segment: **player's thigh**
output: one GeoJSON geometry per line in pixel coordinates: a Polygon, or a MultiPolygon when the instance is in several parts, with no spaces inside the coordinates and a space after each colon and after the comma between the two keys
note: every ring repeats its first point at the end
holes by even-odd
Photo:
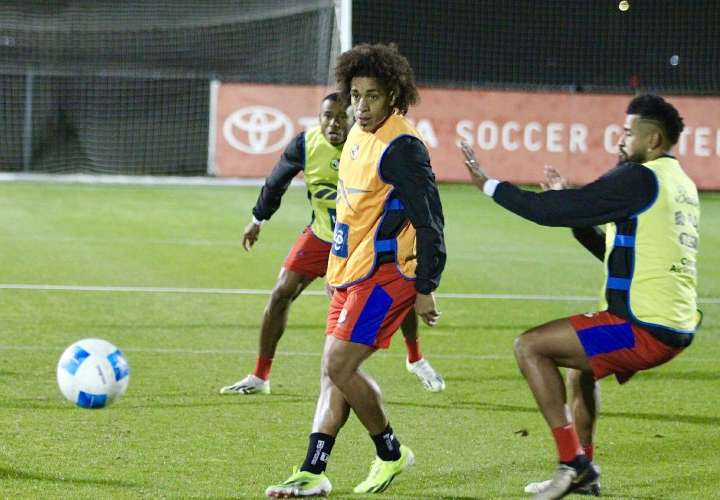
{"type": "Polygon", "coordinates": [[[590,370],[591,368],[585,352],[574,328],[567,317],[549,322],[531,329],[522,334],[516,341],[516,351],[538,354],[551,359],[559,366],[578,369],[584,371],[590,370]]]}

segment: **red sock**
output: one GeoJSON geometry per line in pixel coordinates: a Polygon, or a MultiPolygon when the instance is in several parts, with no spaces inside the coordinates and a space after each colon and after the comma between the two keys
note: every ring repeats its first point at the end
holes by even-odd
{"type": "Polygon", "coordinates": [[[593,444],[589,444],[585,446],[582,446],[584,452],[588,459],[592,462],[594,454],[594,449],[593,444]]]}
{"type": "Polygon", "coordinates": [[[256,367],[253,373],[256,376],[264,380],[268,380],[271,369],[273,358],[267,358],[262,356],[258,356],[256,362],[256,367]]]}
{"type": "Polygon", "coordinates": [[[419,338],[417,337],[411,340],[412,339],[405,338],[406,348],[407,346],[408,360],[411,364],[412,363],[416,362],[423,358],[420,350],[419,343],[419,338]]]}
{"type": "Polygon", "coordinates": [[[578,455],[583,454],[583,450],[580,445],[579,440],[572,423],[571,423],[564,426],[551,429],[557,448],[560,462],[570,462],[578,455]]]}

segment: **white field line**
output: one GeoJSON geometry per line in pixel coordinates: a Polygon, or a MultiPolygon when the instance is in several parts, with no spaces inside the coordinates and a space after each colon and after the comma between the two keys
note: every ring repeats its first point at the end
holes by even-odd
{"type": "MultiPolygon", "coordinates": [[[[201,355],[244,355],[253,356],[257,355],[257,351],[252,350],[230,349],[198,349],[176,348],[122,348],[123,352],[131,353],[174,354],[201,355]]],[[[433,353],[432,357],[440,359],[485,361],[514,359],[513,355],[483,355],[461,354],[443,354],[433,353]]],[[[65,347],[22,345],[0,345],[0,351],[33,352],[61,352],[65,347]]],[[[276,356],[301,357],[321,357],[321,350],[315,352],[291,351],[277,352],[276,356]]],[[[403,353],[397,353],[381,352],[380,355],[396,358],[403,358],[407,355],[403,353]]]]}
{"type": "MultiPolygon", "coordinates": [[[[56,291],[91,292],[134,293],[171,293],[194,294],[221,294],[244,295],[269,295],[272,290],[266,289],[203,288],[163,287],[108,286],[51,285],[47,284],[0,284],[0,289],[23,290],[56,291]]],[[[476,300],[513,300],[563,302],[595,302],[598,297],[588,296],[561,295],[525,294],[490,294],[468,293],[438,293],[437,297],[445,299],[476,300]]],[[[707,297],[698,299],[699,304],[720,304],[720,297],[707,297]]],[[[326,296],[325,292],[317,290],[306,290],[302,295],[319,296],[326,296]]]]}
{"type": "MultiPolygon", "coordinates": [[[[12,173],[2,172],[0,176],[0,182],[37,182],[61,184],[117,185],[180,186],[246,186],[259,187],[264,184],[265,179],[259,178],[225,178],[201,176],[192,177],[172,176],[143,176],[100,174],[96,175],[90,174],[53,174],[31,173],[12,173]]],[[[299,187],[305,186],[301,179],[293,179],[290,186],[299,187]]]]}
{"type": "Polygon", "coordinates": [[[230,247],[241,248],[241,239],[231,240],[185,239],[169,239],[121,238],[92,238],[56,237],[46,237],[41,235],[28,236],[13,238],[13,241],[24,241],[46,243],[73,243],[107,245],[112,245],[125,244],[138,246],[145,245],[164,245],[168,246],[172,245],[183,246],[207,246],[230,247]]]}

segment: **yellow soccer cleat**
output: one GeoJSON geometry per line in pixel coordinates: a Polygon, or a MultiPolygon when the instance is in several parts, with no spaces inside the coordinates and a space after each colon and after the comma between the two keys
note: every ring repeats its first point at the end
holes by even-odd
{"type": "Polygon", "coordinates": [[[412,466],[415,460],[412,450],[404,445],[400,445],[401,458],[396,461],[384,461],[377,456],[373,461],[368,475],[366,479],[352,490],[356,493],[380,493],[389,487],[395,477],[412,466]]]}
{"type": "Polygon", "coordinates": [[[327,496],[332,489],[332,485],[327,477],[324,473],[316,474],[306,471],[299,471],[296,467],[291,475],[288,479],[281,483],[268,487],[265,492],[267,497],[280,498],[291,498],[321,496],[327,496]]]}

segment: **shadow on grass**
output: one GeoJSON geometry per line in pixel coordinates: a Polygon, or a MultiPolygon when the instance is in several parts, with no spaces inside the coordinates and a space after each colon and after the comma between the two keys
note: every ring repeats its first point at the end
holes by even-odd
{"type": "MultiPolygon", "coordinates": [[[[451,410],[460,410],[475,409],[489,411],[520,413],[536,413],[540,415],[538,410],[534,407],[490,403],[478,401],[458,401],[445,404],[419,403],[400,401],[387,401],[388,404],[393,406],[451,410]]],[[[600,413],[600,418],[624,418],[649,421],[671,422],[709,426],[720,426],[720,417],[716,416],[684,415],[675,415],[671,413],[666,413],[618,412],[609,411],[600,413]]]]}
{"type": "Polygon", "coordinates": [[[491,411],[514,412],[534,413],[538,412],[537,408],[512,405],[499,404],[476,401],[457,401],[446,404],[419,403],[400,401],[387,401],[388,405],[404,407],[411,407],[435,409],[460,410],[475,409],[479,409],[491,411]]]}
{"type": "Polygon", "coordinates": [[[600,418],[625,418],[649,421],[668,422],[703,425],[708,426],[720,426],[720,417],[714,416],[684,415],[673,415],[672,413],[664,414],[633,412],[601,412],[600,418]]]}
{"type": "Polygon", "coordinates": [[[185,402],[148,401],[144,403],[132,402],[113,408],[120,411],[135,411],[142,408],[155,409],[182,408],[194,408],[251,405],[260,406],[273,406],[287,404],[315,402],[316,397],[303,396],[287,394],[288,395],[275,395],[271,398],[260,396],[219,396],[210,400],[204,400],[200,402],[189,401],[185,402]]]}
{"type": "MultiPolygon", "coordinates": [[[[306,403],[316,400],[316,396],[287,393],[274,393],[273,397],[257,396],[217,396],[199,401],[169,401],[167,396],[161,399],[127,400],[119,404],[114,405],[110,411],[136,411],[140,409],[210,408],[237,405],[251,405],[274,406],[288,404],[306,403]]],[[[539,413],[537,407],[502,404],[479,401],[453,401],[442,404],[386,400],[386,404],[399,407],[441,410],[478,410],[517,413],[539,413]]],[[[601,413],[601,418],[623,418],[646,421],[670,422],[708,426],[720,426],[720,416],[684,415],[661,413],[606,411],[601,413]]],[[[63,411],[80,411],[75,405],[48,400],[17,400],[0,401],[0,409],[22,409],[63,411]]],[[[88,411],[104,411],[100,409],[88,411]]]]}
{"type": "Polygon", "coordinates": [[[140,409],[196,408],[229,406],[234,405],[248,405],[252,404],[266,406],[299,403],[305,403],[316,400],[315,396],[307,396],[289,393],[279,394],[274,393],[272,398],[261,396],[222,396],[213,394],[199,401],[188,400],[184,401],[173,401],[167,396],[156,399],[132,399],[128,398],[107,408],[84,410],[70,403],[47,400],[26,400],[21,399],[0,401],[0,408],[5,409],[28,410],[75,411],[101,412],[106,411],[136,411],[140,409]]]}
{"type": "Polygon", "coordinates": [[[86,485],[111,486],[118,487],[138,487],[142,485],[126,481],[107,479],[94,479],[54,476],[55,475],[23,471],[4,466],[0,466],[0,479],[11,479],[28,480],[63,483],[65,484],[86,485]]]}

